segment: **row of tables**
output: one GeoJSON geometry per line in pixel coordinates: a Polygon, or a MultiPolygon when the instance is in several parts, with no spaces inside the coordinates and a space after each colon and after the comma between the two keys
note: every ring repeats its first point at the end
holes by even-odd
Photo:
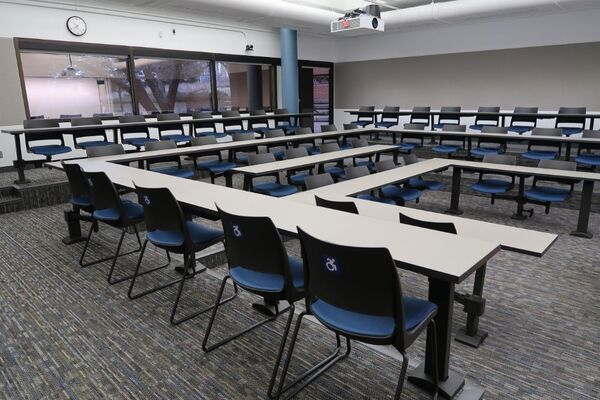
{"type": "Polygon", "coordinates": [[[5,128],[1,132],[13,136],[16,153],[16,159],[14,163],[18,173],[17,184],[29,183],[25,176],[25,163],[23,157],[22,143],[21,136],[27,134],[34,137],[36,133],[39,134],[59,132],[64,135],[71,135],[75,132],[90,131],[101,129],[112,131],[113,142],[118,144],[118,131],[122,128],[158,128],[162,126],[187,125],[192,136],[194,131],[194,124],[210,122],[217,124],[225,122],[240,122],[241,125],[245,121],[277,120],[293,118],[297,123],[298,118],[311,117],[313,113],[290,113],[286,114],[269,114],[265,115],[232,117],[206,118],[198,119],[190,118],[178,120],[160,121],[155,120],[142,122],[120,123],[111,121],[100,125],[72,126],[65,126],[46,128],[31,128],[27,129],[22,126],[14,128],[5,128]]]}
{"type": "MultiPolygon", "coordinates": [[[[480,276],[487,263],[501,248],[541,257],[556,240],[556,235],[400,207],[353,199],[358,205],[361,216],[314,206],[314,194],[327,198],[339,199],[389,183],[399,182],[427,172],[443,170],[451,167],[468,168],[472,164],[456,164],[458,160],[430,160],[304,192],[281,199],[202,182],[186,180],[128,166],[130,162],[173,155],[211,154],[216,151],[312,139],[356,135],[356,130],[228,143],[130,154],[93,159],[73,160],[87,171],[104,171],[115,184],[134,189],[134,184],[152,187],[168,187],[182,204],[202,215],[214,218],[217,214],[216,205],[230,212],[247,215],[268,216],[281,231],[295,236],[298,226],[320,239],[352,246],[387,247],[399,267],[427,276],[429,283],[429,299],[437,304],[439,309],[436,321],[440,333],[437,337],[439,370],[442,391],[449,397],[454,396],[464,384],[464,378],[450,369],[451,330],[455,287],[476,271],[476,277],[480,276]],[[458,236],[399,224],[398,212],[425,219],[456,222],[458,236]]],[[[310,160],[296,159],[238,168],[238,172],[263,174],[268,169],[274,170],[317,164],[335,157],[350,158],[361,152],[374,152],[374,145],[340,152],[303,157],[310,160]]],[[[433,354],[427,350],[425,363],[411,373],[410,380],[427,388],[431,380],[433,354]]],[[[558,171],[562,173],[583,174],[571,177],[593,181],[600,179],[600,174],[558,171]]],[[[554,171],[532,168],[522,172],[550,174],[554,171]]],[[[390,150],[388,146],[378,146],[376,153],[390,150]]],[[[51,167],[61,168],[60,163],[49,163],[51,167]]]]}
{"type": "Polygon", "coordinates": [[[384,114],[389,117],[396,116],[423,115],[429,116],[429,122],[431,127],[433,127],[435,116],[443,116],[460,118],[461,117],[466,117],[487,116],[493,118],[499,118],[501,121],[501,126],[505,126],[505,119],[515,117],[543,119],[553,119],[558,117],[565,118],[582,118],[586,121],[589,121],[589,130],[594,128],[596,119],[600,119],[600,113],[573,114],[567,113],[549,112],[527,113],[523,113],[511,111],[491,112],[465,111],[443,111],[439,110],[421,111],[410,110],[388,111],[379,110],[369,111],[365,111],[352,109],[343,111],[351,115],[372,116],[374,123],[377,117],[384,114]]]}

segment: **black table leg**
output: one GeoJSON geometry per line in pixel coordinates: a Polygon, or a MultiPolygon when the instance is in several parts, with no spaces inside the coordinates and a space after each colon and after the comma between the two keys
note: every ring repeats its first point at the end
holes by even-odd
{"type": "Polygon", "coordinates": [[[566,145],[566,150],[565,159],[566,161],[570,161],[571,157],[571,142],[567,142],[566,145]]]}
{"type": "Polygon", "coordinates": [[[118,144],[119,140],[118,139],[118,130],[117,128],[113,128],[112,130],[113,138],[113,143],[118,144]]]}
{"type": "Polygon", "coordinates": [[[251,183],[252,179],[250,175],[246,174],[244,174],[243,186],[243,190],[245,191],[249,191],[251,186],[251,183]]]}
{"type": "Polygon", "coordinates": [[[397,144],[397,133],[395,132],[392,133],[393,144],[397,144]]]}
{"type": "Polygon", "coordinates": [[[471,155],[472,145],[472,139],[471,137],[467,137],[467,158],[468,160],[472,159],[471,155]]]}
{"type": "Polygon", "coordinates": [[[84,241],[87,239],[82,235],[80,221],[80,212],[77,208],[73,210],[64,210],[64,217],[67,224],[68,232],[68,236],[62,239],[62,242],[67,245],[84,241]]]}
{"type": "Polygon", "coordinates": [[[523,220],[527,217],[523,214],[524,208],[524,194],[525,176],[520,176],[519,179],[519,183],[517,199],[517,212],[511,216],[514,219],[523,220]]]}
{"type": "Polygon", "coordinates": [[[459,208],[460,195],[461,187],[461,172],[462,172],[461,168],[453,167],[452,185],[451,200],[451,204],[450,209],[445,212],[449,214],[459,215],[463,213],[459,208]]]}
{"type": "Polygon", "coordinates": [[[14,164],[17,170],[18,175],[18,179],[14,181],[17,184],[23,184],[30,183],[30,180],[26,179],[24,169],[25,164],[23,158],[21,146],[21,142],[20,138],[21,134],[15,134],[14,137],[15,142],[15,146],[17,158],[14,164]]]}
{"type": "Polygon", "coordinates": [[[226,185],[227,187],[231,188],[233,185],[233,173],[229,172],[225,172],[224,174],[226,185]]]}
{"type": "Polygon", "coordinates": [[[578,222],[576,231],[571,232],[571,235],[579,237],[588,238],[588,239],[593,237],[592,233],[588,232],[588,225],[591,208],[592,197],[594,184],[594,181],[588,180],[583,182],[583,187],[579,211],[578,222]]]}
{"type": "MultiPolygon", "coordinates": [[[[463,376],[449,370],[449,366],[451,339],[451,331],[453,312],[454,290],[454,283],[429,277],[429,300],[438,306],[438,311],[435,320],[437,328],[437,350],[439,389],[439,393],[448,398],[453,398],[460,390],[464,386],[465,380],[463,376]]],[[[408,381],[431,392],[433,387],[433,381],[432,376],[434,369],[433,357],[434,356],[430,342],[433,338],[432,334],[428,329],[427,336],[426,355],[425,362],[408,374],[408,381]]]]}
{"type": "Polygon", "coordinates": [[[484,314],[485,306],[485,299],[482,297],[486,271],[486,266],[484,265],[477,270],[476,272],[472,295],[467,295],[456,293],[455,300],[464,305],[464,309],[467,313],[467,320],[466,327],[460,329],[456,335],[455,340],[476,348],[480,346],[488,335],[488,333],[479,329],[479,317],[484,314]]]}

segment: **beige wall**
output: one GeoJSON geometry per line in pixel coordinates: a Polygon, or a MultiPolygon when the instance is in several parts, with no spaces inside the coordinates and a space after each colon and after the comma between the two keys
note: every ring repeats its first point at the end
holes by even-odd
{"type": "Polygon", "coordinates": [[[398,105],[402,108],[410,108],[415,105],[429,105],[435,108],[445,105],[459,105],[466,109],[474,109],[481,105],[500,106],[504,109],[510,109],[516,106],[537,106],[542,110],[555,110],[561,106],[587,106],[589,110],[600,111],[600,43],[553,46],[404,58],[371,61],[340,63],[335,64],[335,109],[355,108],[361,105],[398,105]]]}
{"type": "Polygon", "coordinates": [[[7,125],[20,124],[25,117],[25,112],[16,58],[13,40],[12,38],[0,38],[0,126],[7,125]]]}

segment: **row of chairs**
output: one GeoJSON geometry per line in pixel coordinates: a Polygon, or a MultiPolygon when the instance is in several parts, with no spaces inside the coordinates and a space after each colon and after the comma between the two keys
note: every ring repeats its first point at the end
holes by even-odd
{"type": "MultiPolygon", "coordinates": [[[[178,284],[170,319],[175,326],[207,312],[212,313],[201,345],[205,352],[210,352],[288,312],[288,316],[267,390],[268,398],[278,398],[285,394],[291,397],[337,361],[347,357],[351,350],[351,340],[377,345],[392,345],[403,355],[403,361],[394,398],[400,398],[408,363],[406,351],[427,327],[433,336],[432,344],[435,355],[436,329],[434,319],[438,307],[429,301],[403,295],[395,264],[388,250],[384,248],[357,248],[326,242],[298,228],[302,251],[302,260],[289,256],[274,223],[267,217],[253,217],[229,213],[218,208],[222,229],[213,228],[190,220],[184,210],[167,188],[134,187],[140,204],[124,199],[104,172],[84,172],[75,164],[64,164],[71,188],[73,206],[88,213],[91,225],[80,261],[81,268],[109,261],[111,265],[107,279],[110,284],[129,281],[128,297],[134,300],[178,284]],[[178,308],[185,283],[203,271],[196,269],[195,253],[224,241],[228,262],[228,273],[223,279],[214,305],[179,317],[178,308]],[[219,307],[236,298],[240,288],[274,302],[277,313],[215,343],[210,343],[219,307]],[[302,322],[306,315],[313,315],[335,336],[336,346],[334,353],[287,384],[287,375],[302,322]],[[99,223],[121,230],[116,251],[113,256],[84,263],[87,248],[99,223]],[[182,277],[136,293],[136,282],[140,277],[168,267],[171,262],[170,254],[184,254],[184,267],[179,269],[182,277]],[[132,227],[137,237],[139,257],[133,275],[114,278],[118,258],[130,253],[120,254],[125,233],[132,227]],[[149,244],[167,253],[167,263],[142,271],[142,263],[149,244]],[[306,310],[300,313],[292,330],[296,302],[302,300],[306,303],[306,310]],[[137,226],[144,221],[148,233],[142,245],[137,226]],[[224,299],[224,294],[229,280],[233,283],[233,293],[224,299]],[[279,308],[278,301],[287,301],[290,306],[285,311],[279,308]],[[291,332],[290,344],[285,347],[291,332]],[[368,263],[369,269],[361,268],[368,263]]],[[[436,379],[434,390],[436,399],[438,386],[436,379]]],[[[437,378],[437,364],[433,374],[437,378]]]]}
{"type": "MultiPolygon", "coordinates": [[[[121,143],[133,146],[138,150],[150,143],[160,140],[171,140],[178,144],[189,144],[194,137],[213,136],[217,138],[244,133],[256,133],[263,137],[267,131],[274,129],[269,127],[269,119],[274,119],[276,128],[282,129],[288,134],[294,133],[300,126],[295,123],[291,117],[278,115],[289,113],[287,109],[276,109],[273,116],[267,117],[265,110],[256,110],[250,111],[250,116],[265,117],[249,120],[247,130],[241,121],[221,121],[217,118],[212,121],[200,121],[192,124],[192,132],[186,134],[182,123],[164,124],[158,127],[158,139],[150,137],[150,133],[148,127],[120,127],[119,132],[121,143]],[[216,131],[216,123],[223,124],[223,132],[216,131]]],[[[54,156],[71,152],[73,148],[66,146],[62,132],[40,133],[25,133],[26,152],[46,157],[48,162],[54,156]]],[[[99,128],[72,132],[75,148],[84,150],[92,147],[105,146],[112,144],[108,139],[105,129],[99,128]]],[[[36,118],[23,121],[23,125],[25,129],[44,128],[56,128],[60,126],[58,120],[36,118]]],[[[73,116],[71,120],[71,126],[102,125],[102,115],[98,114],[92,117],[73,116]]],[[[118,117],[119,123],[135,123],[146,122],[145,116],[140,115],[128,115],[118,117]]],[[[156,114],[157,121],[181,121],[181,117],[177,114],[156,114]]],[[[192,113],[192,119],[205,119],[212,118],[212,112],[192,113]]],[[[223,118],[240,117],[240,112],[235,110],[222,112],[223,118]]]]}
{"type": "MultiPolygon", "coordinates": [[[[374,106],[361,106],[354,124],[363,127],[370,125],[380,128],[389,128],[399,125],[399,117],[396,113],[401,110],[399,106],[385,106],[383,110],[381,120],[377,121],[376,116],[368,112],[376,111],[374,106]]],[[[566,116],[557,116],[555,123],[555,128],[562,127],[564,135],[568,136],[581,133],[585,127],[587,107],[559,107],[558,114],[582,114],[582,117],[566,116]]],[[[500,107],[479,107],[476,114],[474,124],[469,126],[470,129],[480,131],[486,126],[500,126],[501,117],[495,114],[500,113],[500,107]]],[[[513,115],[507,131],[521,134],[530,131],[537,126],[538,117],[525,115],[513,115]]],[[[442,129],[445,124],[460,124],[461,118],[454,113],[461,112],[461,106],[443,106],[440,110],[437,123],[433,124],[433,129],[442,129]]],[[[414,106],[410,115],[410,124],[416,124],[429,125],[431,106],[414,106]]],[[[514,114],[538,114],[538,107],[515,107],[514,114]]]]}

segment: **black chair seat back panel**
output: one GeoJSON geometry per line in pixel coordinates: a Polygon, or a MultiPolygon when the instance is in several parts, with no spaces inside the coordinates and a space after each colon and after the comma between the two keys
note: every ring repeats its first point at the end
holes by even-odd
{"type": "Polygon", "coordinates": [[[398,106],[384,106],[381,121],[384,122],[396,122],[396,124],[399,120],[399,115],[394,113],[400,111],[400,107],[398,106]]]}
{"type": "Polygon", "coordinates": [[[85,172],[84,175],[87,181],[93,206],[95,210],[114,209],[118,210],[120,217],[120,222],[123,226],[128,224],[127,214],[123,210],[122,202],[115,187],[108,177],[104,172],[85,172]]]}
{"type": "MultiPolygon", "coordinates": [[[[143,133],[147,137],[149,137],[149,131],[148,127],[144,126],[139,126],[137,127],[123,127],[119,128],[121,134],[123,138],[127,134],[138,134],[143,133]]],[[[119,123],[141,123],[146,122],[144,116],[140,115],[132,115],[128,116],[119,116],[119,123]]]]}
{"type": "Polygon", "coordinates": [[[410,123],[415,123],[415,121],[421,121],[428,122],[430,117],[429,111],[430,112],[431,111],[431,107],[427,106],[415,106],[412,111],[410,119],[410,123]]]}
{"type": "Polygon", "coordinates": [[[329,185],[334,184],[334,181],[330,173],[323,173],[321,174],[306,176],[305,181],[305,185],[307,190],[315,189],[321,187],[329,185]]]}
{"type": "Polygon", "coordinates": [[[396,296],[401,293],[395,265],[388,250],[384,248],[358,248],[334,244],[319,240],[309,235],[299,227],[298,231],[300,238],[305,268],[306,290],[307,298],[311,303],[318,300],[322,300],[334,306],[350,311],[371,315],[395,317],[403,311],[396,309],[396,296]]]}
{"type": "Polygon", "coordinates": [[[460,116],[452,113],[457,112],[461,112],[461,107],[459,106],[442,106],[440,110],[440,114],[439,115],[438,120],[441,124],[442,121],[450,122],[454,121],[457,125],[460,121],[460,116]],[[447,114],[444,113],[449,113],[447,114]]]}
{"type": "MultiPolygon", "coordinates": [[[[47,132],[41,133],[25,132],[25,137],[26,147],[28,151],[30,147],[30,142],[36,141],[49,140],[59,140],[63,146],[64,144],[64,140],[61,132],[47,132]]],[[[32,119],[23,121],[23,126],[25,129],[46,128],[56,128],[60,126],[58,121],[54,120],[36,119],[32,119]]]]}
{"type": "MultiPolygon", "coordinates": [[[[182,123],[175,123],[173,124],[165,124],[158,127],[159,132],[161,133],[169,131],[179,131],[182,135],[184,132],[182,123]]],[[[180,121],[181,119],[179,115],[174,113],[165,113],[156,115],[158,121],[180,121]]]]}
{"type": "Polygon", "coordinates": [[[249,112],[250,116],[265,116],[265,118],[256,118],[249,120],[248,121],[249,129],[251,129],[254,127],[258,125],[265,125],[265,127],[268,127],[268,120],[266,116],[266,111],[264,110],[250,110],[249,112]]]}
{"type": "Polygon", "coordinates": [[[419,220],[408,216],[400,212],[399,215],[400,223],[437,231],[453,234],[458,233],[454,224],[449,222],[435,222],[419,220]]]}
{"type": "MultiPolygon", "coordinates": [[[[80,131],[73,131],[73,136],[75,140],[82,137],[102,136],[106,142],[107,139],[106,132],[104,128],[99,128],[95,129],[88,129],[80,131]]],[[[71,126],[77,126],[98,125],[102,125],[102,120],[98,117],[85,117],[83,118],[75,118],[71,120],[71,126]]]]}
{"type": "Polygon", "coordinates": [[[479,124],[482,122],[495,122],[495,125],[498,125],[500,120],[500,116],[495,113],[500,113],[500,107],[478,107],[478,113],[475,119],[475,124],[479,124]],[[491,114],[485,114],[489,112],[491,114]]]}
{"type": "Polygon", "coordinates": [[[315,196],[316,205],[322,207],[336,210],[355,214],[359,214],[358,210],[355,203],[351,201],[336,201],[328,200],[315,196]]]}
{"type": "MultiPolygon", "coordinates": [[[[284,269],[288,262],[286,253],[277,230],[270,218],[266,217],[253,217],[230,214],[217,207],[221,218],[225,239],[226,253],[230,268],[238,266],[258,272],[282,275],[288,275],[284,269]]],[[[286,280],[291,282],[291,278],[286,280]]]]}
{"type": "Polygon", "coordinates": [[[531,123],[535,125],[537,122],[537,116],[518,115],[517,113],[530,114],[538,114],[538,107],[515,107],[514,112],[516,115],[511,116],[511,127],[515,122],[524,123],[531,123]]]}
{"type": "MultiPolygon", "coordinates": [[[[213,121],[199,121],[193,123],[193,129],[209,128],[215,131],[215,122],[213,121]]],[[[195,119],[212,119],[212,112],[208,111],[206,111],[202,112],[192,113],[192,118],[195,119]]]]}
{"type": "Polygon", "coordinates": [[[68,163],[62,162],[62,166],[67,176],[68,181],[70,189],[72,196],[90,196],[89,187],[85,177],[84,173],[81,169],[78,164],[72,163],[68,163]]]}
{"type": "Polygon", "coordinates": [[[586,118],[585,115],[587,111],[587,107],[559,107],[559,114],[582,114],[582,117],[570,116],[558,116],[556,120],[556,127],[560,124],[580,124],[584,126],[586,118]]]}
{"type": "Polygon", "coordinates": [[[333,132],[338,130],[336,126],[333,124],[330,124],[326,125],[322,125],[321,128],[321,132],[333,132]]]}
{"type": "MultiPolygon", "coordinates": [[[[221,121],[219,122],[223,124],[224,128],[232,127],[236,127],[240,129],[244,129],[242,120],[238,120],[236,121],[221,121]]],[[[227,111],[223,111],[222,113],[222,117],[225,118],[230,118],[239,117],[242,115],[236,110],[229,110],[227,111]]]]}

